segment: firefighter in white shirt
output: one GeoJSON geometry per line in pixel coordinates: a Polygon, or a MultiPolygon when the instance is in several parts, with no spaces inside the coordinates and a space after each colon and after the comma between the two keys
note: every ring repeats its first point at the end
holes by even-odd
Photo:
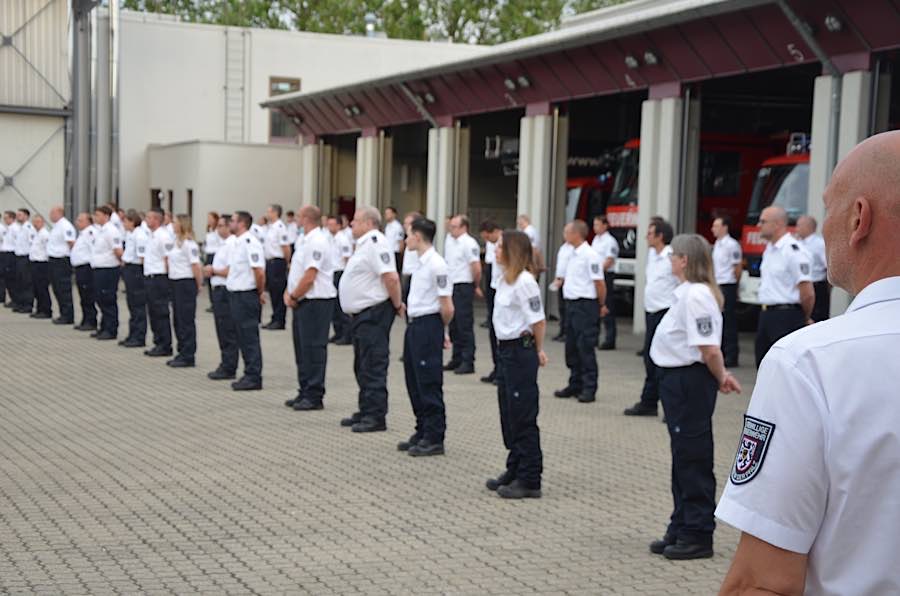
{"type": "Polygon", "coordinates": [[[480,235],[485,244],[485,269],[483,277],[485,281],[485,288],[484,292],[488,318],[488,327],[493,368],[489,374],[480,378],[481,382],[495,384],[496,380],[497,358],[496,336],[492,321],[497,282],[502,268],[496,262],[496,245],[502,234],[502,228],[494,221],[489,219],[482,222],[480,228],[480,235]]]}
{"type": "Polygon", "coordinates": [[[329,232],[320,227],[321,213],[318,207],[306,205],[299,210],[299,223],[304,230],[302,247],[296,251],[292,258],[286,289],[283,296],[283,303],[292,310],[293,341],[298,382],[298,392],[295,398],[287,401],[286,405],[297,411],[322,410],[325,391],[328,336],[336,300],[337,291],[334,285],[334,274],[332,260],[332,246],[329,232]]]}
{"type": "Polygon", "coordinates": [[[412,275],[406,306],[408,322],[404,337],[404,369],[407,389],[416,419],[415,431],[409,439],[399,444],[398,449],[416,457],[443,455],[446,427],[445,406],[443,396],[443,375],[441,354],[445,338],[444,328],[453,317],[452,286],[449,281],[447,263],[432,246],[437,227],[433,221],[421,217],[412,222],[406,236],[406,246],[418,254],[418,267],[412,275]]]}
{"type": "Polygon", "coordinates": [[[203,281],[199,249],[194,239],[191,217],[185,214],[178,214],[174,221],[175,241],[172,247],[166,254],[167,270],[172,289],[173,302],[172,306],[174,329],[177,341],[177,353],[174,358],[166,362],[168,366],[178,368],[195,366],[196,340],[196,310],[197,296],[202,288],[203,281]]]}
{"type": "Polygon", "coordinates": [[[830,302],[831,286],[827,279],[826,249],[824,240],[820,234],[816,233],[817,221],[811,216],[805,215],[798,218],[796,228],[796,236],[801,245],[806,249],[810,259],[810,274],[815,296],[814,306],[810,318],[816,322],[827,320],[830,315],[830,302]]]}
{"type": "Polygon", "coordinates": [[[486,481],[486,487],[506,499],[540,498],[541,494],[543,460],[537,421],[539,407],[538,368],[546,365],[547,361],[543,348],[546,326],[540,288],[529,269],[533,265],[533,248],[527,236],[520,231],[504,231],[497,247],[496,258],[503,271],[498,284],[493,315],[493,323],[498,342],[498,361],[497,392],[503,441],[508,453],[505,471],[498,477],[486,481]]]}
{"type": "MultiPolygon", "coordinates": [[[[398,261],[398,271],[401,275],[402,298],[405,304],[409,292],[409,288],[412,273],[418,268],[418,256],[417,252],[408,248],[404,242],[402,261],[398,261]]],[[[414,211],[407,214],[404,218],[403,222],[404,238],[408,237],[411,224],[417,219],[423,217],[421,213],[414,211]]]]}
{"type": "Polygon", "coordinates": [[[94,213],[94,220],[101,227],[94,235],[90,262],[93,272],[97,303],[101,313],[100,330],[91,335],[99,340],[113,340],[117,338],[119,321],[118,317],[117,292],[119,277],[120,259],[123,253],[123,238],[117,227],[110,220],[112,210],[107,206],[99,206],[94,213]]]}
{"type": "Polygon", "coordinates": [[[272,204],[267,208],[266,219],[268,223],[265,229],[263,244],[266,261],[266,274],[267,290],[272,306],[272,316],[270,322],[261,328],[272,330],[281,330],[285,329],[286,309],[283,298],[287,280],[287,268],[291,258],[291,243],[286,225],[281,219],[282,207],[277,204],[272,204]]]}
{"type": "Polygon", "coordinates": [[[722,319],[721,310],[723,299],[715,281],[708,241],[696,234],[683,234],[673,238],[669,255],[672,271],[680,285],[674,290],[673,303],[658,326],[650,350],[650,357],[658,368],[660,396],[665,412],[672,456],[671,491],[675,503],[664,538],[649,545],[651,552],[675,560],[713,557],[715,489],[712,419],[718,392],[740,391],[741,387],[725,367],[721,350],[722,319]]]}
{"type": "Polygon", "coordinates": [[[646,375],[640,399],[635,405],[625,410],[624,414],[628,416],[656,416],[659,402],[658,369],[650,357],[650,348],[656,328],[672,304],[674,291],[678,284],[677,278],[673,275],[670,258],[671,252],[670,242],[674,234],[671,225],[661,218],[656,217],[651,220],[647,233],[648,250],[644,296],[645,320],[646,327],[643,354],[646,375]]]}
{"type": "MultiPolygon", "coordinates": [[[[352,244],[343,231],[340,224],[339,216],[329,215],[326,221],[327,231],[331,238],[332,263],[334,271],[333,276],[333,286],[338,288],[347,263],[353,251],[352,244]]],[[[340,304],[336,302],[334,308],[332,323],[334,330],[334,335],[328,340],[336,345],[348,345],[352,343],[350,336],[350,316],[341,309],[340,304]]]]}
{"type": "Polygon", "coordinates": [[[15,259],[14,248],[17,229],[15,219],[15,211],[4,211],[2,218],[2,224],[0,224],[0,303],[7,307],[12,309],[15,296],[14,292],[15,276],[15,259]],[[11,302],[5,302],[8,294],[11,302]]]}
{"type": "Polygon", "coordinates": [[[15,235],[15,243],[14,252],[15,256],[16,290],[14,312],[32,314],[34,297],[29,256],[31,245],[34,239],[35,231],[30,219],[31,215],[28,209],[22,208],[17,211],[16,219],[19,226],[15,235]]]}
{"type": "Polygon", "coordinates": [[[566,302],[566,318],[567,322],[565,352],[565,361],[570,373],[567,386],[553,393],[558,398],[576,397],[580,403],[595,402],[598,380],[598,370],[595,350],[597,345],[600,318],[608,312],[605,303],[607,290],[604,279],[603,264],[601,258],[586,241],[588,230],[586,223],[580,219],[565,225],[564,236],[567,242],[575,248],[568,261],[563,277],[562,295],[566,302]]]}
{"type": "Polygon", "coordinates": [[[231,216],[225,213],[219,217],[216,227],[218,247],[211,264],[204,266],[204,274],[210,280],[211,296],[216,333],[220,352],[220,362],[216,369],[206,375],[211,380],[235,380],[238,363],[239,353],[236,328],[231,312],[229,292],[226,287],[229,256],[237,241],[237,237],[231,233],[231,216]]]}
{"type": "Polygon", "coordinates": [[[131,209],[122,220],[125,230],[125,243],[122,258],[122,278],[125,284],[126,300],[129,312],[128,333],[125,339],[120,341],[119,345],[130,348],[144,347],[146,343],[147,325],[147,290],[145,282],[143,261],[146,253],[150,238],[150,234],[142,225],[142,215],[131,209]]]}
{"type": "Polygon", "coordinates": [[[713,222],[711,230],[713,235],[716,239],[712,251],[712,258],[716,280],[723,295],[724,302],[723,309],[723,329],[722,348],[726,366],[737,367],[739,360],[739,342],[737,317],[736,313],[738,294],[738,284],[741,277],[742,265],[742,250],[739,242],[730,235],[731,219],[728,215],[717,217],[713,222]]]}
{"type": "Polygon", "coordinates": [[[295,244],[299,236],[299,225],[294,211],[288,209],[285,213],[284,221],[288,234],[288,239],[292,246],[295,244]]]}
{"type": "Polygon", "coordinates": [[[516,228],[527,235],[532,245],[533,260],[535,269],[534,277],[538,280],[545,269],[545,264],[540,241],[540,236],[537,228],[533,225],[529,216],[523,213],[518,215],[516,219],[516,228]]]}
{"type": "Polygon", "coordinates": [[[83,211],[76,219],[76,226],[79,231],[78,236],[72,248],[70,260],[75,276],[76,285],[78,289],[80,307],[82,315],[80,323],[74,327],[77,331],[96,331],[97,323],[96,290],[94,284],[93,273],[90,263],[94,236],[100,228],[93,224],[92,215],[83,211]]]}
{"type": "Polygon", "coordinates": [[[354,371],[359,389],[358,411],[341,421],[341,425],[360,433],[385,431],[388,406],[387,373],[390,354],[389,346],[390,330],[396,315],[405,316],[404,306],[401,300],[401,287],[391,249],[380,230],[381,218],[377,208],[361,207],[356,210],[352,224],[353,234],[356,239],[356,249],[347,264],[338,289],[341,308],[352,316],[352,338],[354,350],[354,371]]]}
{"type": "Polygon", "coordinates": [[[615,264],[619,254],[619,244],[609,231],[609,223],[605,214],[594,216],[593,225],[594,236],[591,246],[600,257],[603,265],[604,279],[607,289],[606,300],[607,314],[602,317],[602,323],[605,328],[605,337],[599,346],[599,350],[615,350],[617,331],[614,307],[615,264]]]}
{"type": "MultiPolygon", "coordinates": [[[[217,230],[221,218],[217,211],[210,211],[207,215],[206,233],[203,244],[203,250],[204,258],[203,263],[205,272],[207,266],[211,265],[218,250],[224,243],[217,230]]],[[[205,276],[208,293],[211,305],[207,308],[207,312],[214,313],[214,308],[212,302],[212,289],[210,277],[205,276]]]]}
{"type": "Polygon", "coordinates": [[[456,215],[450,219],[445,244],[444,256],[448,264],[450,278],[453,288],[454,317],[449,326],[450,339],[452,343],[452,351],[451,360],[444,366],[444,370],[452,370],[456,374],[473,374],[475,353],[474,320],[474,296],[483,296],[479,286],[481,275],[480,248],[478,243],[469,233],[469,219],[464,215],[456,215]]]}
{"type": "Polygon", "coordinates": [[[553,337],[553,341],[565,342],[566,322],[566,301],[562,298],[562,294],[561,290],[564,283],[564,277],[566,268],[568,264],[568,260],[574,252],[574,247],[567,242],[563,242],[557,251],[555,268],[555,278],[553,283],[551,284],[550,289],[558,292],[559,333],[553,337]]]}
{"type": "Polygon", "coordinates": [[[237,211],[232,218],[232,230],[237,239],[229,252],[227,270],[223,272],[226,278],[226,287],[229,293],[232,317],[236,330],[239,349],[244,361],[244,376],[230,385],[234,391],[262,390],[262,358],[259,334],[259,323],[261,308],[265,301],[265,261],[263,247],[250,230],[253,221],[251,215],[245,211],[237,211]]]}
{"type": "Polygon", "coordinates": [[[744,594],[875,595],[900,593],[900,570],[896,555],[900,548],[900,510],[897,506],[900,482],[897,466],[900,403],[897,399],[900,371],[896,364],[900,330],[900,195],[900,134],[896,131],[873,136],[859,145],[838,165],[824,194],[825,218],[822,226],[828,255],[828,278],[855,298],[844,315],[801,329],[775,344],[759,369],[730,478],[716,512],[716,517],[743,532],[731,567],[720,593],[726,596],[744,594]]]}
{"type": "Polygon", "coordinates": [[[31,271],[33,292],[36,304],[36,310],[29,317],[37,319],[52,319],[52,314],[49,287],[50,282],[49,267],[49,259],[47,249],[50,234],[41,215],[36,215],[31,219],[35,232],[29,253],[29,259],[31,271]]]}
{"type": "Polygon", "coordinates": [[[758,367],[771,346],[783,337],[812,322],[810,317],[814,305],[815,297],[811,281],[811,266],[808,254],[795,238],[789,234],[787,212],[781,207],[775,206],[764,209],[759,218],[760,237],[768,242],[760,265],[760,283],[758,297],[762,306],[755,343],[756,366],[758,367]]]}
{"type": "Polygon", "coordinates": [[[72,296],[72,276],[71,253],[77,239],[77,231],[70,221],[64,216],[64,208],[60,205],[55,205],[50,209],[49,218],[52,224],[48,245],[49,268],[50,282],[59,312],[59,317],[53,320],[54,324],[74,324],[74,314],[72,296]]]}
{"type": "Polygon", "coordinates": [[[405,233],[404,225],[397,219],[398,214],[394,207],[388,205],[384,212],[384,234],[388,243],[392,247],[398,273],[402,270],[402,258],[404,254],[405,247],[404,243],[405,233]]]}
{"type": "Polygon", "coordinates": [[[174,237],[170,235],[164,223],[164,212],[158,208],[152,208],[147,213],[144,221],[151,234],[144,252],[143,267],[145,288],[147,295],[147,305],[149,322],[153,336],[154,347],[143,353],[151,357],[166,357],[172,355],[172,336],[169,297],[169,283],[166,264],[166,253],[174,247],[174,237]]]}

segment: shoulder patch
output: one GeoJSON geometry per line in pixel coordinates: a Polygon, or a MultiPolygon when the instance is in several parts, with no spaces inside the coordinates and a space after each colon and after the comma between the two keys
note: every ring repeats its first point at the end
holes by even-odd
{"type": "Polygon", "coordinates": [[[737,250],[734,250],[732,254],[733,259],[740,259],[741,257],[741,251],[737,250]]]}
{"type": "Polygon", "coordinates": [[[591,272],[594,274],[598,274],[600,271],[600,265],[597,263],[592,263],[591,266],[591,272]]]}
{"type": "Polygon", "coordinates": [[[381,261],[385,264],[388,264],[390,261],[390,254],[388,253],[381,253],[380,256],[381,261]]]}
{"type": "Polygon", "coordinates": [[[254,263],[259,261],[259,254],[255,252],[250,254],[251,259],[254,263]]]}
{"type": "Polygon", "coordinates": [[[480,252],[478,247],[474,247],[472,250],[472,251],[473,256],[479,256],[479,252],[480,252]]]}
{"type": "Polygon", "coordinates": [[[246,238],[246,243],[250,244],[251,243],[251,239],[250,238],[246,238]]]}
{"type": "Polygon", "coordinates": [[[174,243],[166,243],[165,246],[165,250],[167,251],[171,251],[174,246],[174,243]]]}
{"type": "Polygon", "coordinates": [[[191,254],[192,256],[197,257],[199,253],[197,248],[192,248],[191,250],[191,254]]]}
{"type": "Polygon", "coordinates": [[[712,318],[709,316],[704,316],[706,317],[701,317],[696,320],[697,329],[699,334],[704,337],[707,337],[711,335],[713,330],[712,318]]]}
{"type": "Polygon", "coordinates": [[[438,287],[442,289],[446,288],[447,286],[448,279],[447,275],[437,275],[436,278],[436,282],[438,287]]]}
{"type": "Polygon", "coordinates": [[[322,257],[322,252],[320,251],[313,251],[312,254],[312,258],[317,261],[321,259],[322,257]]]}
{"type": "Polygon", "coordinates": [[[775,424],[745,415],[743,432],[740,441],[730,477],[731,482],[736,485],[748,483],[758,474],[763,465],[767,450],[774,434],[775,424]]]}
{"type": "Polygon", "coordinates": [[[799,251],[800,249],[798,244],[792,243],[791,246],[794,251],[799,251]]]}
{"type": "Polygon", "coordinates": [[[805,275],[808,275],[810,272],[810,265],[807,263],[801,263],[799,269],[800,267],[800,272],[805,275]]]}
{"type": "Polygon", "coordinates": [[[288,236],[285,234],[283,234],[282,237],[282,242],[288,242],[288,236]]]}
{"type": "Polygon", "coordinates": [[[530,308],[532,312],[539,312],[541,308],[541,301],[540,296],[535,296],[530,298],[528,303],[530,308]]]}
{"type": "Polygon", "coordinates": [[[373,243],[377,243],[378,240],[377,236],[373,235],[371,238],[373,243]]]}

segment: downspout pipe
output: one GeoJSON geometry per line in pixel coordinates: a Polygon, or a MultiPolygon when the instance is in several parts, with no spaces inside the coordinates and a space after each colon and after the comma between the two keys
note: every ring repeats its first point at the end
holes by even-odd
{"type": "Polygon", "coordinates": [[[432,114],[428,111],[420,98],[414,94],[412,92],[405,83],[401,83],[399,86],[408,99],[412,102],[419,114],[434,128],[438,128],[438,124],[432,114]]]}

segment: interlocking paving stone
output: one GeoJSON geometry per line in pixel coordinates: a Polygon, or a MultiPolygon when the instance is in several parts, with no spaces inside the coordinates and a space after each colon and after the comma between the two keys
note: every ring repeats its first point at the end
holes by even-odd
{"type": "MultiPolygon", "coordinates": [[[[0,594],[107,594],[604,594],[715,593],[738,540],[733,529],[718,527],[714,559],[676,563],[648,554],[647,543],[663,534],[670,509],[668,436],[659,419],[626,419],[620,412],[635,401],[643,381],[643,365],[634,354],[640,342],[622,322],[617,352],[599,352],[600,386],[597,403],[587,405],[551,396],[567,380],[562,343],[546,342],[550,365],[541,371],[541,438],[545,456],[544,499],[507,503],[484,488],[484,480],[501,472],[505,460],[494,388],[477,380],[490,369],[486,330],[478,328],[477,376],[444,375],[448,426],[445,457],[416,459],[396,451],[395,444],[409,435],[414,425],[399,360],[404,323],[393,325],[388,432],[357,436],[337,424],[356,408],[351,347],[330,346],[325,411],[296,413],[281,405],[297,391],[290,331],[263,331],[264,391],[234,394],[226,383],[208,381],[204,375],[219,362],[212,321],[205,297],[199,299],[197,368],[173,370],[135,350],[89,339],[88,334],[0,309],[0,358],[5,376],[0,391],[0,594]]],[[[755,375],[751,365],[736,370],[745,390],[742,396],[720,396],[715,417],[716,473],[722,491],[755,375]]],[[[752,361],[751,337],[744,337],[744,363],[752,361]]],[[[120,302],[121,332],[126,333],[127,311],[120,302]]]]}

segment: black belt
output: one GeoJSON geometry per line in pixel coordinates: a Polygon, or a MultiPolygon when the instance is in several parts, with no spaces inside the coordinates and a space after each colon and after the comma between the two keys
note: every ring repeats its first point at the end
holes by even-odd
{"type": "Polygon", "coordinates": [[[527,334],[517,338],[509,340],[498,340],[498,345],[506,347],[507,346],[514,346],[519,345],[526,348],[530,348],[535,347],[535,341],[533,335],[527,334]]]}
{"type": "Polygon", "coordinates": [[[257,290],[256,289],[252,289],[250,290],[243,290],[235,291],[227,290],[231,293],[236,294],[242,294],[251,293],[257,294],[257,290]]]}
{"type": "Polygon", "coordinates": [[[164,277],[167,277],[167,274],[163,273],[164,274],[154,274],[146,275],[144,276],[152,279],[164,277]]]}
{"type": "Polygon", "coordinates": [[[365,308],[356,313],[351,313],[350,316],[353,317],[357,317],[371,310],[384,305],[386,303],[390,303],[390,299],[386,300],[378,303],[365,308]]]}
{"type": "Polygon", "coordinates": [[[142,269],[143,269],[143,265],[138,263],[123,263],[123,266],[126,267],[139,267],[142,269]]]}
{"type": "Polygon", "coordinates": [[[428,319],[438,317],[436,318],[440,318],[440,313],[431,313],[427,314],[421,315],[414,317],[408,317],[408,323],[411,324],[415,322],[422,322],[428,319]]]}
{"type": "Polygon", "coordinates": [[[282,261],[286,260],[282,257],[276,257],[272,258],[267,258],[266,260],[267,262],[280,260],[282,261]]]}
{"type": "Polygon", "coordinates": [[[68,258],[70,258],[65,256],[61,257],[57,257],[49,256],[51,257],[47,257],[51,260],[64,260],[68,258]]]}
{"type": "Polygon", "coordinates": [[[574,299],[565,299],[566,301],[571,302],[579,302],[583,301],[588,302],[595,302],[599,299],[595,298],[578,298],[574,299]]]}
{"type": "Polygon", "coordinates": [[[802,308],[800,304],[776,304],[772,305],[762,305],[762,311],[773,310],[799,310],[802,308]]]}

